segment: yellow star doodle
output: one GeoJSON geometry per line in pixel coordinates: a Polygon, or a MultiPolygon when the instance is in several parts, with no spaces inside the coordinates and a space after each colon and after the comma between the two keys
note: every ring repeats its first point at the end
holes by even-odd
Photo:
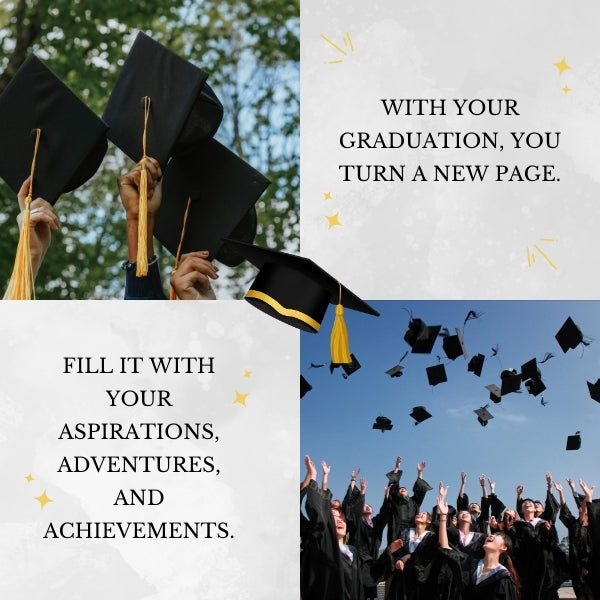
{"type": "Polygon", "coordinates": [[[29,483],[34,480],[34,478],[31,474],[31,473],[26,476],[25,477],[25,478],[27,481],[29,483]]]}
{"type": "Polygon", "coordinates": [[[233,403],[239,403],[243,405],[244,406],[246,406],[246,399],[249,394],[248,393],[244,394],[241,393],[236,390],[236,397],[233,403]]]}
{"type": "Polygon", "coordinates": [[[567,64],[564,56],[561,61],[553,63],[554,66],[556,66],[559,72],[559,75],[562,75],[563,72],[572,68],[572,67],[567,64]]]}
{"type": "Polygon", "coordinates": [[[252,374],[252,372],[248,370],[245,370],[243,376],[246,378],[250,378],[252,374]]]}
{"type": "Polygon", "coordinates": [[[324,200],[328,200],[332,199],[332,196],[331,192],[325,192],[324,195],[324,200]]]}
{"type": "Polygon", "coordinates": [[[53,501],[53,500],[48,497],[46,491],[45,489],[41,496],[36,497],[35,499],[39,501],[41,506],[42,510],[46,504],[53,501]]]}
{"type": "Polygon", "coordinates": [[[325,216],[328,221],[328,229],[330,229],[335,226],[340,226],[342,225],[340,221],[339,220],[339,212],[333,215],[329,216],[325,216]]]}
{"type": "Polygon", "coordinates": [[[565,85],[562,89],[562,91],[566,94],[573,90],[570,89],[568,85],[565,85]]]}

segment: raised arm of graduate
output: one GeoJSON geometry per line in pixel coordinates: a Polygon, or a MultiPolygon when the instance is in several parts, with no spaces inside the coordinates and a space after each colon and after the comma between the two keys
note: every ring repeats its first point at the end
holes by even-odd
{"type": "Polygon", "coordinates": [[[166,299],[161,280],[159,267],[155,254],[153,242],[154,221],[156,213],[160,207],[162,196],[160,180],[162,176],[162,171],[157,159],[146,157],[147,186],[147,224],[146,241],[148,261],[148,275],[141,277],[136,277],[136,265],[138,250],[138,235],[140,192],[140,184],[142,169],[142,164],[138,163],[132,170],[120,176],[117,180],[120,198],[126,213],[126,230],[128,249],[128,260],[122,266],[126,273],[125,299],[149,300],[154,299],[166,299]]]}
{"type": "Polygon", "coordinates": [[[461,470],[461,483],[458,494],[456,504],[457,512],[464,510],[468,510],[469,506],[469,498],[465,490],[467,476],[465,472],[461,470]]]}
{"type": "Polygon", "coordinates": [[[424,461],[417,464],[417,470],[418,474],[417,478],[413,487],[413,498],[417,505],[420,507],[424,499],[427,492],[433,488],[423,479],[422,475],[424,470],[426,466],[426,462],[424,461]]]}
{"type": "Polygon", "coordinates": [[[545,520],[555,522],[559,512],[560,506],[552,492],[552,485],[553,483],[552,476],[548,471],[546,474],[547,490],[544,513],[540,516],[545,520]]]}
{"type": "Polygon", "coordinates": [[[494,482],[488,476],[488,481],[490,488],[490,493],[488,499],[489,505],[491,510],[491,514],[498,520],[500,520],[502,514],[506,507],[502,501],[498,497],[495,492],[495,487],[496,483],[494,482]]]}
{"type": "MultiPolygon", "coordinates": [[[[29,206],[29,246],[32,265],[33,279],[35,279],[51,242],[51,230],[59,230],[59,221],[51,204],[42,198],[38,198],[32,200],[29,206]]],[[[17,218],[18,227],[21,232],[24,220],[26,200],[30,190],[30,176],[23,183],[17,195],[20,211],[17,218]]]]}

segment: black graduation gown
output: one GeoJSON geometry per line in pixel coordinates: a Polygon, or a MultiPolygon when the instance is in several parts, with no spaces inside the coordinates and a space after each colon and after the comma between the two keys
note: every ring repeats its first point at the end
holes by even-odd
{"type": "Polygon", "coordinates": [[[454,549],[440,549],[440,554],[450,566],[455,576],[455,595],[452,597],[456,600],[517,600],[516,585],[510,573],[504,569],[500,570],[477,584],[476,579],[476,572],[479,559],[475,558],[454,549]]]}
{"type": "Polygon", "coordinates": [[[582,576],[582,569],[589,571],[590,562],[592,550],[592,541],[587,527],[580,522],[579,518],[573,515],[565,503],[561,506],[559,515],[560,521],[564,524],[568,531],[569,545],[569,565],[571,582],[575,593],[577,597],[593,593],[589,584],[589,576],[582,576]]]}
{"type": "Polygon", "coordinates": [[[591,538],[592,546],[588,570],[590,574],[590,584],[595,598],[600,598],[600,501],[595,500],[591,503],[587,503],[588,515],[588,530],[591,538]]]}
{"type": "Polygon", "coordinates": [[[566,554],[558,547],[555,541],[556,532],[552,529],[548,530],[544,521],[538,522],[536,526],[521,520],[514,522],[510,535],[516,542],[514,552],[514,565],[522,584],[521,595],[521,600],[550,600],[558,597],[557,591],[563,581],[568,579],[568,567],[566,554]]]}
{"type": "Polygon", "coordinates": [[[398,494],[399,487],[398,483],[394,483],[391,488],[387,502],[388,525],[387,534],[387,540],[388,546],[393,541],[399,538],[403,530],[414,526],[414,518],[419,512],[426,493],[433,488],[422,478],[417,478],[413,487],[413,496],[409,497],[404,497],[398,494]]]}
{"type": "Polygon", "coordinates": [[[356,548],[349,546],[355,558],[350,565],[340,551],[334,520],[331,511],[331,492],[321,490],[313,479],[307,487],[305,508],[309,523],[304,542],[304,547],[301,557],[301,567],[300,584],[302,600],[364,600],[362,572],[366,568],[374,581],[384,580],[391,572],[393,563],[389,550],[384,551],[378,560],[363,560],[356,548]]]}

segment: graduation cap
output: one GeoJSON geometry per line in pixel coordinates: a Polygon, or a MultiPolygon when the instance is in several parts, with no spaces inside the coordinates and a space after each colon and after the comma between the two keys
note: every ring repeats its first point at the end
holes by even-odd
{"type": "Polygon", "coordinates": [[[578,345],[584,341],[582,332],[569,316],[554,337],[559,344],[564,354],[570,349],[575,349],[578,345]]]}
{"type": "Polygon", "coordinates": [[[355,354],[350,354],[351,361],[348,363],[340,363],[344,372],[343,377],[346,378],[361,368],[361,365],[354,355],[355,354]]]}
{"type": "Polygon", "coordinates": [[[462,355],[466,359],[468,355],[465,347],[462,332],[456,327],[456,335],[448,335],[444,337],[442,344],[443,349],[449,359],[453,360],[462,355]]]}
{"type": "Polygon", "coordinates": [[[379,429],[383,433],[392,429],[393,427],[392,421],[388,418],[384,416],[378,416],[372,426],[373,429],[379,429]]]}
{"type": "Polygon", "coordinates": [[[398,378],[402,376],[404,367],[401,365],[395,365],[395,366],[391,368],[384,372],[387,374],[392,378],[398,378]]]}
{"type": "Polygon", "coordinates": [[[485,358],[483,354],[478,353],[477,355],[473,356],[470,360],[468,364],[468,371],[474,373],[478,378],[481,374],[485,358]]]}
{"type": "Polygon", "coordinates": [[[525,363],[521,366],[521,377],[522,381],[526,381],[528,379],[541,380],[541,372],[537,364],[537,359],[533,358],[525,363]]]}
{"type": "Polygon", "coordinates": [[[237,266],[244,258],[237,253],[224,248],[222,239],[227,237],[250,243],[254,240],[257,223],[255,204],[270,182],[260,173],[231,151],[212,138],[197,145],[192,152],[172,158],[167,165],[162,182],[162,203],[155,217],[154,236],[177,258],[179,248],[181,253],[208,249],[211,259],[216,259],[230,267],[237,266]],[[181,233],[187,210],[187,221],[183,240],[181,233]],[[188,198],[192,199],[188,211],[188,198]]]}
{"type": "Polygon", "coordinates": [[[599,379],[594,383],[590,383],[592,382],[587,381],[587,384],[590,396],[594,401],[600,402],[600,379],[599,379]]]}
{"type": "Polygon", "coordinates": [[[578,450],[581,446],[581,436],[579,430],[573,435],[568,436],[566,446],[566,450],[578,450]]]}
{"type": "Polygon", "coordinates": [[[487,410],[488,406],[485,406],[480,408],[473,411],[477,414],[477,419],[480,424],[485,427],[490,419],[494,418],[492,414],[487,410]]]}
{"type": "Polygon", "coordinates": [[[445,368],[443,364],[438,364],[426,368],[427,377],[430,385],[434,386],[447,381],[447,377],[445,368]]]}
{"type": "Polygon", "coordinates": [[[375,316],[380,316],[378,312],[349,290],[310,259],[234,240],[226,239],[226,247],[238,253],[260,270],[250,288],[244,296],[247,301],[269,315],[287,324],[312,333],[317,333],[329,303],[336,303],[336,314],[331,335],[330,347],[332,363],[337,364],[353,363],[348,344],[348,336],[343,316],[344,307],[375,316]]]}
{"type": "Polygon", "coordinates": [[[541,379],[531,379],[526,381],[524,385],[529,394],[533,395],[534,397],[546,390],[546,386],[541,379]]]}
{"type": "Polygon", "coordinates": [[[308,392],[312,390],[312,385],[303,377],[305,376],[300,375],[300,398],[301,398],[308,392]]]}
{"type": "Polygon", "coordinates": [[[156,159],[164,171],[169,157],[183,153],[213,136],[221,123],[223,115],[223,106],[207,83],[208,73],[168,49],[140,31],[137,35],[126,58],[105,108],[103,117],[110,127],[108,138],[134,161],[138,161],[144,156],[143,137],[146,131],[146,154],[156,159]],[[144,98],[150,98],[150,106],[146,125],[144,121],[144,98]]]}
{"type": "Polygon", "coordinates": [[[501,395],[503,396],[509,393],[515,392],[520,389],[521,381],[521,376],[517,373],[515,369],[507,369],[502,371],[500,376],[502,381],[501,386],[501,395]]]}
{"type": "Polygon", "coordinates": [[[415,406],[410,414],[410,415],[415,421],[415,425],[417,425],[424,421],[428,419],[432,416],[425,408],[424,406],[415,406]]]}
{"type": "Polygon", "coordinates": [[[35,162],[33,178],[33,194],[42,198],[54,205],[59,196],[80,186],[95,174],[107,150],[106,132],[109,127],[81,100],[34,54],[25,60],[0,97],[0,175],[16,194],[25,180],[30,175],[34,153],[37,128],[41,131],[35,162]]]}
{"type": "Polygon", "coordinates": [[[427,354],[431,352],[436,339],[442,326],[427,326],[423,320],[410,318],[408,328],[404,336],[404,340],[410,345],[412,353],[423,353],[427,354]]]}
{"type": "Polygon", "coordinates": [[[105,108],[103,117],[110,128],[108,138],[135,162],[141,161],[142,168],[139,193],[140,213],[138,236],[137,276],[147,275],[146,241],[147,237],[147,191],[145,161],[148,156],[156,159],[164,172],[169,157],[184,153],[214,135],[222,121],[223,111],[221,103],[206,83],[208,74],[152,39],[143,32],[139,32],[127,56],[105,108]]]}
{"type": "MultiPolygon", "coordinates": [[[[0,97],[0,174],[14,192],[18,193],[24,181],[32,175],[32,183],[25,203],[27,209],[33,198],[41,197],[53,205],[61,194],[75,189],[87,181],[97,171],[107,150],[106,124],[84,103],[34,54],[26,59],[0,97]]],[[[34,293],[33,274],[31,270],[29,241],[23,238],[29,235],[29,211],[26,209],[13,272],[6,297],[10,299],[30,299],[34,293]]]]}
{"type": "Polygon", "coordinates": [[[489,398],[495,403],[500,403],[501,401],[501,388],[494,384],[490,384],[485,386],[485,387],[490,393],[489,398]]]}

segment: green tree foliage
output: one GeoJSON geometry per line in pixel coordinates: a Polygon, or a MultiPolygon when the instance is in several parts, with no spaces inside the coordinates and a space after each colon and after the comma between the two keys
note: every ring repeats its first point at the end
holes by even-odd
{"type": "MultiPolygon", "coordinates": [[[[263,0],[243,3],[213,0],[119,0],[17,0],[0,4],[0,94],[29,53],[34,52],[98,114],[102,112],[134,36],[139,29],[210,73],[209,82],[225,107],[225,117],[216,137],[273,181],[257,205],[259,217],[258,244],[293,251],[298,249],[299,139],[299,1],[263,0]]],[[[36,281],[36,297],[57,299],[118,298],[123,294],[124,276],[118,266],[126,257],[124,217],[116,186],[116,176],[132,167],[132,162],[110,144],[108,153],[96,176],[73,193],[63,195],[55,207],[62,223],[36,281]]],[[[17,211],[15,194],[0,181],[0,224],[4,235],[0,236],[0,281],[6,281],[11,273],[18,234],[15,219],[17,211]]],[[[238,296],[249,276],[247,265],[233,270],[221,267],[217,296],[238,296]]],[[[157,249],[166,280],[173,261],[166,251],[157,249]]]]}

